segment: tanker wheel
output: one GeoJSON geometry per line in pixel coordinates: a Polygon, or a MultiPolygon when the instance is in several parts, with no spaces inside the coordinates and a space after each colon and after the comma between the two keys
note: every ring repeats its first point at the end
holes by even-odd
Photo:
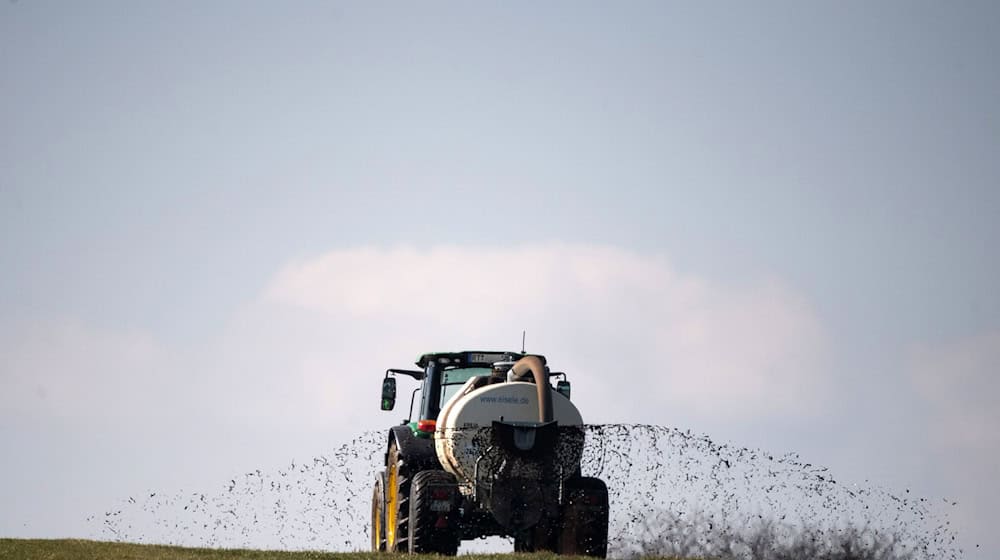
{"type": "Polygon", "coordinates": [[[390,445],[387,464],[385,489],[386,493],[385,512],[385,550],[389,552],[408,552],[408,523],[411,480],[412,474],[404,459],[400,454],[396,443],[394,440],[390,445]]]}
{"type": "Polygon", "coordinates": [[[385,515],[385,483],[386,477],[384,472],[381,472],[376,475],[376,479],[373,490],[372,503],[371,542],[373,552],[384,552],[386,548],[385,515]]]}
{"type": "Polygon", "coordinates": [[[561,531],[558,537],[558,553],[605,558],[607,554],[609,511],[609,502],[606,484],[602,480],[591,477],[575,477],[566,481],[564,490],[565,502],[562,511],[561,531]]]}
{"type": "Polygon", "coordinates": [[[461,538],[456,512],[457,506],[454,502],[454,494],[457,490],[457,484],[454,476],[442,470],[429,470],[417,473],[413,478],[410,504],[408,532],[409,549],[411,553],[424,554],[433,553],[452,556],[456,555],[461,538]],[[442,502],[443,498],[451,501],[451,507],[446,511],[435,511],[434,504],[442,502]],[[440,495],[434,495],[444,486],[452,487],[446,498],[440,495]]]}

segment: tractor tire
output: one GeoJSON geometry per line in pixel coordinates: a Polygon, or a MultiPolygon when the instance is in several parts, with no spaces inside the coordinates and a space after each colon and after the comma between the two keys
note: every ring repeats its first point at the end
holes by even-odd
{"type": "Polygon", "coordinates": [[[461,539],[457,509],[457,483],[454,475],[442,470],[427,470],[414,475],[411,489],[408,534],[409,552],[416,554],[438,554],[452,556],[456,555],[461,539]],[[453,487],[450,496],[451,506],[448,511],[435,511],[432,504],[442,502],[441,498],[433,495],[434,490],[445,486],[453,487]]]}
{"type": "Polygon", "coordinates": [[[396,442],[392,442],[389,448],[386,475],[386,504],[385,508],[386,518],[385,522],[386,540],[385,550],[389,552],[409,552],[408,538],[409,504],[412,479],[413,473],[399,452],[396,442]]]}
{"type": "Polygon", "coordinates": [[[535,551],[532,540],[532,536],[529,531],[522,534],[518,534],[514,536],[514,553],[530,553],[535,551]]]}
{"type": "Polygon", "coordinates": [[[385,484],[386,476],[384,472],[381,472],[376,475],[376,480],[374,486],[372,500],[371,542],[372,552],[383,552],[386,550],[385,515],[385,484]]]}
{"type": "Polygon", "coordinates": [[[514,553],[557,552],[558,550],[557,531],[549,524],[540,524],[519,533],[514,536],[514,553]]]}
{"type": "Polygon", "coordinates": [[[558,553],[605,558],[607,554],[609,514],[609,502],[606,484],[602,480],[591,477],[580,477],[567,480],[564,489],[565,500],[562,512],[561,530],[558,536],[558,553]]]}

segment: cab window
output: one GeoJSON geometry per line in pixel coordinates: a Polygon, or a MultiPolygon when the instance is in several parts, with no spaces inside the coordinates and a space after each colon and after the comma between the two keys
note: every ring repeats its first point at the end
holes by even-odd
{"type": "Polygon", "coordinates": [[[489,376],[491,372],[491,368],[456,368],[444,370],[441,385],[441,398],[440,402],[442,409],[450,398],[455,395],[470,378],[477,376],[489,376]]]}

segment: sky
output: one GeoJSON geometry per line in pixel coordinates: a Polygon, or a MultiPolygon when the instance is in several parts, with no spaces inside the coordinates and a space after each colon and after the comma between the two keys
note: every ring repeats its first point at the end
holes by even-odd
{"type": "Polygon", "coordinates": [[[958,501],[951,515],[971,559],[998,549],[1000,450],[997,366],[1000,356],[1000,5],[994,2],[437,2],[59,2],[16,0],[0,4],[0,461],[0,536],[86,537],[85,517],[143,488],[210,487],[247,468],[312,456],[362,430],[381,429],[400,420],[375,408],[382,372],[432,350],[518,349],[525,329],[528,348],[571,376],[575,398],[587,422],[642,422],[690,429],[735,444],[797,453],[848,480],[958,501]]]}

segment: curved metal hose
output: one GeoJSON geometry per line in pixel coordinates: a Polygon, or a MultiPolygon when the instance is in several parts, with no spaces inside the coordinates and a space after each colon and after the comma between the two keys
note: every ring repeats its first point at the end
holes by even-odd
{"type": "Polygon", "coordinates": [[[533,376],[537,388],[539,407],[539,422],[551,422],[553,419],[551,392],[548,381],[548,374],[542,361],[537,356],[526,356],[517,361],[511,368],[514,380],[522,380],[527,378],[529,373],[533,376]]]}

